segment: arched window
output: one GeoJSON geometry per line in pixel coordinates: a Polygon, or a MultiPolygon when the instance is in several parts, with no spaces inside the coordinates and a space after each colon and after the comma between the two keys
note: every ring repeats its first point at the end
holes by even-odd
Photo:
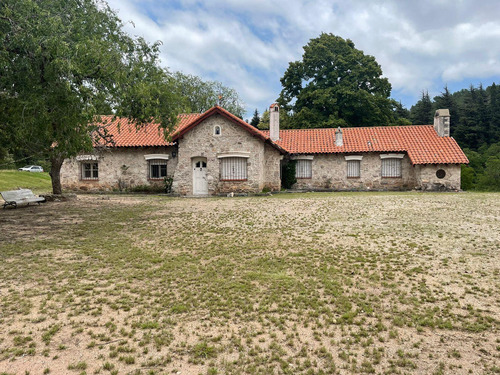
{"type": "Polygon", "coordinates": [[[217,124],[214,128],[214,135],[217,136],[221,135],[221,127],[218,125],[217,124]]]}

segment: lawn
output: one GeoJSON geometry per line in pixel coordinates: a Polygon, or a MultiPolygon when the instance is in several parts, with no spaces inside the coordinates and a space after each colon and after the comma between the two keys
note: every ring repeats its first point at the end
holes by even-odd
{"type": "Polygon", "coordinates": [[[15,374],[340,374],[363,373],[392,374],[500,374],[500,194],[472,193],[324,193],[320,194],[283,194],[270,197],[194,199],[145,196],[79,196],[77,201],[48,203],[34,207],[0,210],[0,373],[15,374]]]}
{"type": "Polygon", "coordinates": [[[0,191],[13,190],[21,188],[31,189],[37,194],[50,192],[52,189],[50,175],[46,172],[41,173],[23,172],[15,170],[0,170],[0,191]]]}

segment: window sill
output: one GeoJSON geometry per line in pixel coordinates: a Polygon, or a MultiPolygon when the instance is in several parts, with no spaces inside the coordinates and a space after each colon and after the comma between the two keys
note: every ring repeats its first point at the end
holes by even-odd
{"type": "Polygon", "coordinates": [[[348,175],[347,179],[360,179],[360,176],[354,177],[349,177],[348,175]]]}
{"type": "Polygon", "coordinates": [[[153,178],[148,178],[149,181],[161,181],[166,177],[167,177],[166,175],[165,177],[153,178]]]}
{"type": "Polygon", "coordinates": [[[83,178],[79,180],[84,182],[88,181],[99,181],[99,179],[97,178],[83,178]]]}
{"type": "Polygon", "coordinates": [[[307,179],[312,179],[312,177],[296,177],[296,179],[302,179],[300,180],[307,179]]]}
{"type": "Polygon", "coordinates": [[[241,182],[248,181],[248,179],[220,179],[221,182],[241,182]]]}
{"type": "Polygon", "coordinates": [[[401,176],[393,177],[381,176],[381,178],[388,179],[400,179],[403,177],[401,176]]]}

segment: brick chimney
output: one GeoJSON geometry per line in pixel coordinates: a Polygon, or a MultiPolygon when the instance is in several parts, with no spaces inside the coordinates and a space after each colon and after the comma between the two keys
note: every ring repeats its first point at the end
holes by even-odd
{"type": "Polygon", "coordinates": [[[269,110],[270,116],[270,137],[272,141],[275,141],[279,140],[280,136],[279,131],[279,107],[278,103],[272,103],[269,110]]]}
{"type": "Polygon", "coordinates": [[[448,109],[439,109],[435,111],[434,120],[434,128],[439,136],[442,137],[449,137],[450,135],[450,114],[448,109]]]}
{"type": "Polygon", "coordinates": [[[335,145],[338,146],[343,146],[343,137],[342,130],[339,126],[338,128],[335,132],[335,145]]]}

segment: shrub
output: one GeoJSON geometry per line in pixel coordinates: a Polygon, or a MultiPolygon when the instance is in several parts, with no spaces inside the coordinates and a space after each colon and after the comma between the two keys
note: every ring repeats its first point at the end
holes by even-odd
{"type": "Polygon", "coordinates": [[[286,189],[290,189],[297,181],[295,175],[296,177],[296,161],[292,160],[290,160],[285,164],[283,165],[282,170],[282,187],[286,189]]]}

